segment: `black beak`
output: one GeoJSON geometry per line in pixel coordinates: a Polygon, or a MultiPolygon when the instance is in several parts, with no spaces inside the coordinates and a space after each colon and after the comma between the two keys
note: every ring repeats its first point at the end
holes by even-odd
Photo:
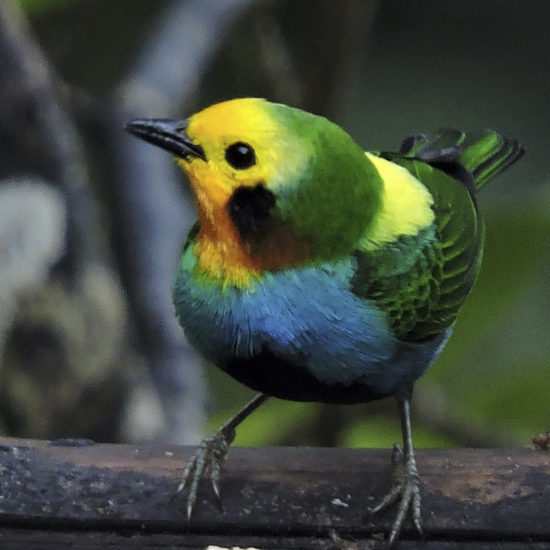
{"type": "Polygon", "coordinates": [[[189,120],[152,119],[137,119],[131,121],[126,124],[125,128],[128,132],[141,139],[160,147],[177,156],[186,159],[191,157],[207,160],[202,147],[193,143],[185,131],[189,120]]]}

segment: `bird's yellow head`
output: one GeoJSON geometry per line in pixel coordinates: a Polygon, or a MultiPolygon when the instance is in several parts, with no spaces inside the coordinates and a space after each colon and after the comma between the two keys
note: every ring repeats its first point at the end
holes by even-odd
{"type": "Polygon", "coordinates": [[[270,112],[270,104],[264,100],[248,98],[229,101],[214,105],[190,117],[186,132],[193,143],[200,144],[208,162],[201,162],[191,157],[179,158],[178,163],[187,173],[195,190],[202,188],[215,190],[228,199],[236,189],[243,186],[252,187],[261,183],[273,187],[293,182],[295,176],[307,169],[307,163],[312,154],[312,145],[295,133],[289,132],[284,123],[270,112]]]}
{"type": "Polygon", "coordinates": [[[342,129],[325,119],[300,110],[254,98],[245,98],[228,101],[211,106],[185,120],[137,120],[128,124],[130,132],[175,154],[177,162],[188,175],[195,196],[200,224],[196,250],[202,270],[237,283],[244,282],[266,270],[280,269],[322,260],[347,253],[364,232],[380,202],[380,180],[362,151],[342,129]]]}

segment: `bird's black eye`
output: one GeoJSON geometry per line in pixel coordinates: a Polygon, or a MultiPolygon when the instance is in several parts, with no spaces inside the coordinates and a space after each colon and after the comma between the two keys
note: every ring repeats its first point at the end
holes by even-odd
{"type": "Polygon", "coordinates": [[[255,164],[256,160],[254,149],[248,144],[243,142],[237,142],[228,146],[225,152],[225,159],[234,169],[247,169],[255,164]]]}

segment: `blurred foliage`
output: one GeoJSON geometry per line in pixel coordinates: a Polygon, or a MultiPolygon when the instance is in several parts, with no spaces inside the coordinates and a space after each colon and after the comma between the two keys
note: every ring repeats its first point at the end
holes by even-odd
{"type": "MultiPolygon", "coordinates": [[[[448,446],[470,444],[529,445],[533,434],[550,429],[548,394],[550,387],[550,161],[547,151],[550,125],[549,94],[550,45],[547,38],[550,4],[547,0],[530,0],[529,6],[493,0],[466,0],[459,2],[388,0],[380,3],[369,28],[355,42],[360,45],[344,52],[348,78],[326,83],[320,67],[324,62],[314,49],[319,36],[337,45],[345,38],[320,34],[327,2],[284,0],[258,3],[235,27],[206,72],[190,110],[228,97],[260,95],[285,102],[303,102],[302,107],[309,109],[319,87],[330,86],[334,89],[326,111],[366,148],[393,149],[410,133],[454,126],[474,133],[490,127],[519,138],[529,153],[518,165],[483,191],[480,201],[488,226],[484,263],[477,285],[460,315],[453,338],[434,367],[418,383],[418,397],[426,401],[418,406],[418,418],[414,418],[416,446],[448,446]]],[[[148,0],[89,0],[82,2],[55,0],[21,0],[48,55],[68,84],[107,97],[166,3],[148,0]]],[[[275,400],[264,405],[240,427],[236,444],[314,444],[330,442],[354,446],[388,446],[401,435],[392,400],[363,406],[327,408],[317,404],[291,403],[275,400]]],[[[210,430],[218,426],[249,397],[250,392],[215,369],[207,369],[212,390],[210,430]]]]}
{"type": "Polygon", "coordinates": [[[35,16],[45,13],[52,13],[53,10],[66,8],[70,1],[77,3],[83,0],[18,0],[22,8],[28,15],[35,16]]]}

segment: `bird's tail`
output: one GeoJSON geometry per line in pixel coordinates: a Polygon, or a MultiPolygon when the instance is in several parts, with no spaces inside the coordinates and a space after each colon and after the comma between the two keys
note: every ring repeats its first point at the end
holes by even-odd
{"type": "Polygon", "coordinates": [[[478,139],[468,142],[464,133],[454,129],[443,129],[436,136],[428,137],[423,134],[416,134],[407,138],[402,144],[399,154],[411,158],[417,158],[421,160],[455,175],[462,179],[456,172],[456,166],[464,167],[471,175],[467,178],[475,180],[470,184],[472,189],[479,189],[494,177],[505,170],[522,157],[525,151],[518,141],[506,137],[495,131],[488,130],[478,139]]]}
{"type": "Polygon", "coordinates": [[[473,175],[475,180],[476,187],[478,190],[494,177],[505,170],[522,157],[525,152],[524,148],[514,139],[507,138],[494,131],[487,131],[482,137],[469,145],[460,153],[459,158],[461,162],[473,175]]]}

